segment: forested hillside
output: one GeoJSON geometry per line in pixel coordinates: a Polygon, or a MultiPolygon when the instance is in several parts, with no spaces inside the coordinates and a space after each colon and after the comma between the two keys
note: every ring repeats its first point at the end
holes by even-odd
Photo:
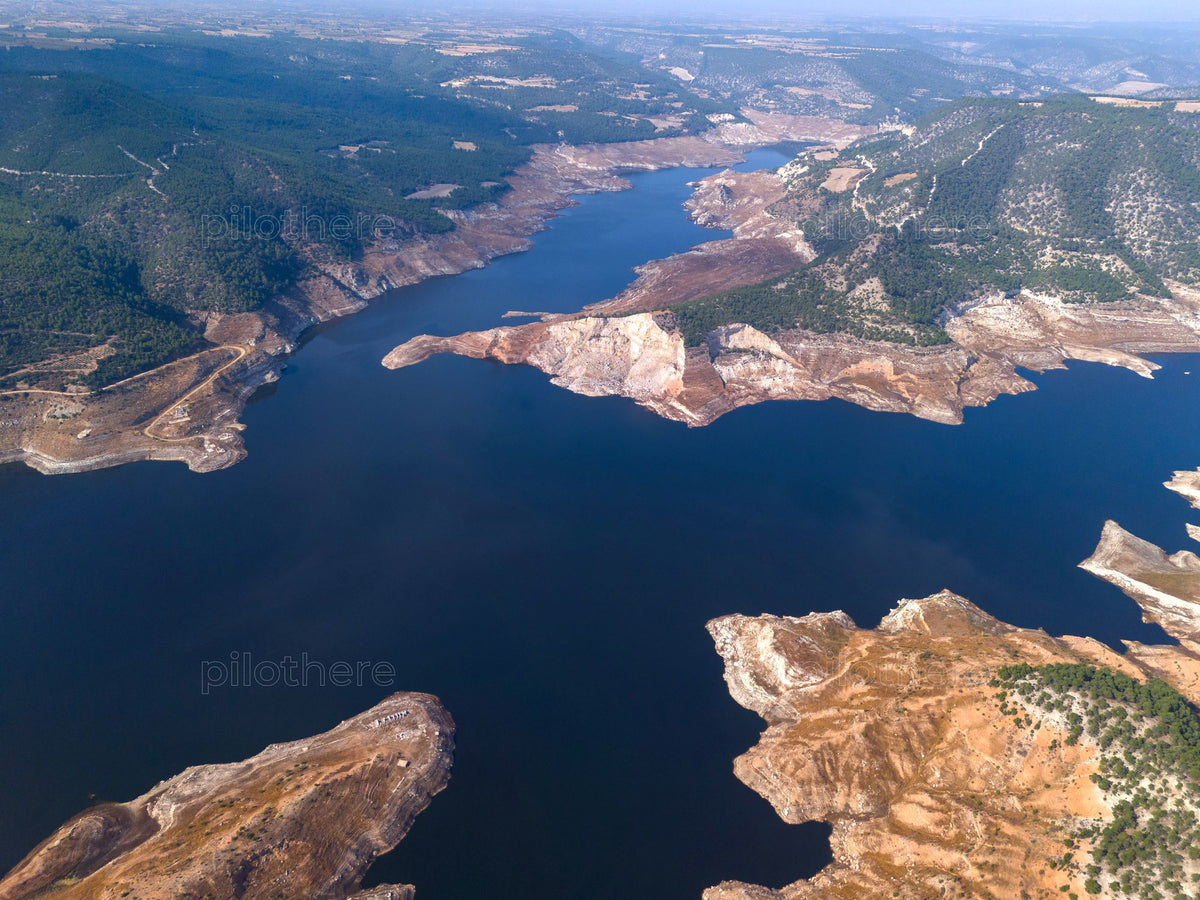
{"type": "Polygon", "coordinates": [[[95,349],[95,371],[63,377],[96,388],[204,345],[187,313],[254,311],[301,278],[314,253],[351,259],[373,240],[449,230],[453,222],[440,212],[495,198],[536,141],[622,141],[707,127],[706,114],[728,108],[693,94],[621,54],[599,54],[565,34],[533,34],[483,49],[426,41],[322,40],[291,35],[223,36],[179,30],[145,34],[100,30],[85,51],[68,39],[34,38],[0,27],[0,209],[0,389],[21,384],[61,387],[29,376],[28,365],[95,349]]]}
{"type": "Polygon", "coordinates": [[[683,305],[676,313],[691,342],[699,342],[715,326],[737,320],[771,329],[797,327],[924,345],[948,340],[941,326],[948,309],[990,293],[1032,290],[1075,302],[1102,302],[1168,294],[1165,279],[1200,285],[1200,114],[1179,110],[1174,102],[1143,108],[1120,107],[1077,96],[1034,102],[969,100],[950,105],[911,128],[863,141],[841,152],[805,155],[786,169],[790,195],[774,211],[799,222],[819,255],[805,270],[748,288],[683,305]]]}

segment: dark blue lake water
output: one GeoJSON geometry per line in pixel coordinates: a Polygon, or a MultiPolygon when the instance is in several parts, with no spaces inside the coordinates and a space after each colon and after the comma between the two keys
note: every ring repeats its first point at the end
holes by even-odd
{"type": "MultiPolygon", "coordinates": [[[[248,460],[225,472],[199,476],[166,462],[49,479],[17,465],[0,468],[0,863],[5,869],[93,795],[126,800],[191,764],[243,758],[269,744],[321,731],[380,700],[386,688],[217,688],[201,694],[200,663],[232,654],[393,663],[397,688],[439,694],[459,724],[453,781],[372,878],[415,882],[422,900],[613,898],[696,899],[704,887],[732,877],[778,886],[819,869],[829,854],[823,826],[788,827],[731,773],[731,759],[756,741],[762,723],[730,701],[704,623],[718,614],[844,609],[870,626],[898,600],[952,587],[1010,622],[1106,639],[1158,637],[1121,593],[1074,568],[1092,550],[1106,516],[1173,551],[1185,543],[1186,504],[1159,486],[1172,470],[1200,465],[1200,358],[1167,357],[1155,382],[1095,364],[1038,377],[1038,393],[1000,400],[956,429],[834,402],[773,404],[740,410],[699,431],[662,420],[622,399],[585,399],[554,387],[535,370],[446,357],[393,373],[379,366],[383,354],[410,335],[489,327],[509,308],[570,310],[617,293],[631,278],[630,266],[718,236],[690,224],[680,207],[696,170],[635,175],[633,192],[585,197],[522,255],[500,259],[487,269],[398,291],[360,314],[321,330],[290,361],[285,378],[246,410],[248,460]]],[[[782,155],[762,150],[749,167],[779,164],[782,155]]]]}

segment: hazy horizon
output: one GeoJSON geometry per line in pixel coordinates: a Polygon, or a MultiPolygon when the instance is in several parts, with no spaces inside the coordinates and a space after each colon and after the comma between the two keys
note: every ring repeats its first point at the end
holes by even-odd
{"type": "Polygon", "coordinates": [[[596,15],[639,16],[690,21],[707,18],[725,21],[771,18],[799,21],[873,19],[883,22],[937,19],[962,22],[989,21],[1044,23],[1200,23],[1200,5],[1191,0],[1156,0],[1146,3],[1132,4],[1107,0],[1061,0],[1052,6],[1036,0],[984,0],[966,8],[953,0],[917,0],[900,4],[869,0],[826,0],[804,5],[786,0],[744,0],[733,6],[721,0],[698,0],[681,9],[677,0],[455,0],[449,3],[420,0],[392,3],[367,1],[365,6],[399,12],[406,9],[425,10],[431,7],[519,13],[533,10],[596,15]]]}
{"type": "MultiPolygon", "coordinates": [[[[628,19],[642,18],[684,23],[708,20],[723,23],[835,24],[842,22],[858,24],[873,21],[880,24],[924,22],[1034,24],[1200,24],[1200,5],[1191,0],[1157,0],[1136,4],[1104,0],[1064,0],[1052,5],[1036,0],[983,0],[967,7],[954,0],[912,0],[899,4],[873,0],[821,0],[805,4],[784,0],[742,0],[735,5],[719,0],[698,0],[683,7],[675,0],[348,0],[263,0],[233,3],[226,0],[129,0],[128,4],[109,5],[110,14],[124,5],[159,11],[209,8],[228,13],[232,7],[245,16],[276,15],[292,10],[314,9],[392,14],[451,15],[469,11],[517,16],[549,14],[628,19]]],[[[85,11],[92,5],[86,1],[21,3],[0,0],[0,14],[16,19],[47,14],[74,5],[85,11]]]]}

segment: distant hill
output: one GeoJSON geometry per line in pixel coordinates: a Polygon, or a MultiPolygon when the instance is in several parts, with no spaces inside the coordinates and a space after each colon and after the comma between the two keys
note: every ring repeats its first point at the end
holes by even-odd
{"type": "Polygon", "coordinates": [[[811,23],[806,27],[772,29],[734,24],[684,31],[665,27],[638,29],[594,26],[586,31],[588,38],[640,56],[644,64],[669,72],[692,88],[738,104],[796,114],[836,116],[867,125],[886,119],[908,123],[960,98],[997,96],[1012,99],[1040,99],[1067,92],[1124,94],[1130,96],[1191,96],[1200,82],[1196,27],[1130,24],[1057,26],[973,22],[932,24],[897,20],[889,22],[811,23]]]}

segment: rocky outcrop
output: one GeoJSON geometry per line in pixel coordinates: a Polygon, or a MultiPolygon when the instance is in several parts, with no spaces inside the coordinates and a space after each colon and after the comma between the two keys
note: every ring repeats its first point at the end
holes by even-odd
{"type": "MultiPolygon", "coordinates": [[[[446,212],[456,225],[449,233],[397,239],[380,237],[353,261],[336,258],[317,246],[300,248],[315,273],[259,313],[208,317],[206,335],[220,346],[97,392],[0,391],[0,463],[20,460],[45,473],[79,472],[140,460],[177,460],[202,473],[230,466],[246,456],[237,418],[253,390],[280,377],[283,357],[294,350],[298,336],[309,326],[361,310],[369,300],[390,289],[481,267],[498,256],[530,249],[530,237],[572,202],[572,195],[628,189],[625,173],[684,166],[709,167],[738,163],[743,149],[796,139],[845,144],[874,130],[832,120],[745,111],[746,122],[724,124],[704,134],[604,145],[544,145],[533,148],[532,158],[507,179],[509,189],[497,202],[446,212]]],[[[746,271],[777,270],[797,240],[794,234],[785,241],[764,240],[753,254],[725,258],[698,252],[699,273],[709,261],[708,283],[721,283],[717,270],[744,284],[746,271]]],[[[683,282],[664,270],[658,278],[683,282]]]]}
{"type": "MultiPolygon", "coordinates": [[[[1200,304],[1186,296],[1105,304],[1067,304],[1052,298],[1025,293],[1015,298],[992,297],[958,313],[945,323],[953,344],[926,348],[801,331],[763,332],[746,324],[725,325],[710,334],[707,348],[685,348],[693,381],[706,387],[692,394],[693,402],[681,402],[676,393],[677,381],[663,372],[661,394],[625,394],[619,381],[589,378],[585,371],[567,375],[533,361],[555,356],[556,331],[547,331],[541,322],[446,338],[420,336],[391,352],[383,363],[390,368],[409,365],[440,352],[458,353],[493,342],[527,348],[528,354],[465,353],[536,365],[555,376],[555,384],[593,396],[599,383],[611,385],[613,394],[628,396],[665,417],[701,426],[734,409],[770,400],[822,400],[836,397],[876,411],[902,412],[945,424],[961,424],[964,408],[986,405],[999,396],[1034,390],[1033,384],[1016,372],[1019,367],[1039,372],[1064,367],[1068,360],[1103,362],[1150,377],[1157,366],[1136,354],[1200,351],[1200,304]]],[[[716,251],[703,244],[687,254],[642,268],[639,280],[626,292],[575,317],[547,316],[545,322],[576,321],[587,333],[604,334],[631,326],[613,312],[629,314],[663,299],[675,304],[697,295],[686,275],[701,272],[716,251]],[[679,284],[668,283],[677,272],[683,275],[679,284]]],[[[652,315],[681,347],[684,338],[661,309],[652,315]]],[[[633,360],[607,361],[599,347],[589,354],[601,366],[629,367],[633,360]]],[[[740,275],[718,284],[734,288],[762,270],[741,268],[740,275]]],[[[673,365],[678,353],[674,348],[667,359],[638,361],[646,373],[656,365],[673,365]]],[[[762,240],[733,240],[724,243],[744,247],[748,256],[763,248],[762,240]]]]}
{"type": "Polygon", "coordinates": [[[1119,586],[1179,644],[1149,645],[1130,641],[1123,656],[1090,638],[1062,637],[1006,625],[951,591],[900,603],[873,629],[860,629],[842,611],[794,617],[732,615],[712,620],[707,627],[725,664],[725,679],[734,701],[759,714],[768,725],[758,744],[734,762],[737,777],[768,800],[787,823],[823,820],[832,823],[833,863],[815,877],[775,890],[733,881],[706,890],[704,900],[786,900],[899,896],[1032,897],[1087,895],[1082,867],[1061,864],[1065,853],[1083,860],[1090,844],[1079,836],[1079,824],[1103,825],[1113,817],[1111,797],[1091,775],[1100,771],[1102,746],[1092,735],[1068,741],[1066,717],[1050,715],[1035,726],[998,702],[993,678],[1001,667],[1014,664],[1080,663],[1118,670],[1137,679],[1162,678],[1193,703],[1200,702],[1200,558],[1187,551],[1171,555],[1108,522],[1096,551],[1081,567],[1119,586]]]}
{"type": "MultiPolygon", "coordinates": [[[[1086,779],[1093,755],[1089,747],[1054,753],[1049,731],[1029,735],[998,714],[988,683],[996,668],[1019,658],[1033,663],[1085,659],[1084,654],[1041,633],[1008,628],[962,598],[945,591],[928,598],[904,601],[874,629],[860,629],[843,613],[811,614],[802,618],[729,616],[709,622],[733,699],[763,716],[769,726],[757,746],[735,760],[736,777],[766,798],[786,822],[830,821],[834,862],[814,878],[776,890],[729,882],[706,891],[704,900],[791,900],[814,897],[1034,896],[1058,888],[1065,879],[1045,866],[1046,860],[1065,851],[1060,823],[1069,815],[1104,815],[1100,796],[1086,779]]],[[[1104,656],[1103,647],[1088,645],[1086,649],[1104,656]]]]}
{"type": "MultiPolygon", "coordinates": [[[[1140,606],[1145,621],[1156,624],[1179,642],[1176,646],[1126,641],[1126,655],[1147,671],[1164,679],[1192,698],[1200,696],[1200,558],[1190,551],[1180,551],[1170,555],[1155,545],[1131,534],[1113,521],[1107,521],[1104,527],[1100,541],[1092,556],[1080,564],[1083,569],[1117,586],[1140,606]]],[[[1179,477],[1190,473],[1176,473],[1176,482],[1167,482],[1168,488],[1177,489],[1179,477]]],[[[1194,526],[1189,526],[1189,534],[1195,538],[1194,526]]]]}
{"type": "Polygon", "coordinates": [[[1164,486],[1188,500],[1193,508],[1200,509],[1200,469],[1174,472],[1171,480],[1164,482],[1164,486]]]}
{"type": "Polygon", "coordinates": [[[1185,550],[1169,555],[1155,545],[1131,534],[1114,521],[1105,522],[1100,541],[1092,556],[1080,564],[1081,568],[1115,585],[1136,601],[1142,610],[1145,621],[1160,625],[1166,632],[1194,651],[1200,652],[1200,556],[1185,550]]]}
{"type": "MultiPolygon", "coordinates": [[[[725,677],[733,699],[762,716],[769,726],[756,746],[734,761],[736,777],[767,799],[787,823],[821,820],[832,823],[833,863],[815,877],[775,890],[730,881],[705,892],[705,900],[790,900],[828,898],[960,896],[979,897],[1058,896],[1061,889],[1085,896],[1083,876],[1048,864],[1069,851],[1085,850],[1069,839],[1074,827],[1085,820],[1105,821],[1113,815],[1101,791],[1089,778],[1098,765],[1095,743],[1064,746],[1065,729],[1049,726],[1025,729],[1000,712],[990,682],[998,668],[1020,660],[1035,665],[1064,662],[1110,666],[1142,678],[1157,673],[1088,639],[1056,637],[1003,624],[963,598],[946,590],[928,598],[902,601],[875,629],[859,629],[843,612],[817,613],[802,617],[726,616],[707,625],[725,665],[725,677]]],[[[1200,700],[1193,683],[1176,685],[1200,700]]]]}
{"type": "Polygon", "coordinates": [[[435,697],[421,694],[398,694],[321,735],[271,747],[243,762],[192,767],[129,803],[99,805],[72,818],[0,880],[1,900],[47,896],[58,898],[249,898],[304,897],[313,900],[412,900],[411,886],[385,885],[360,892],[359,883],[373,861],[399,844],[416,817],[448,782],[453,752],[454,723],[435,697]]]}
{"type": "Polygon", "coordinates": [[[706,424],[726,409],[706,406],[708,391],[698,382],[697,370],[703,370],[706,362],[686,350],[682,340],[662,315],[637,314],[614,319],[588,318],[536,324],[532,327],[500,328],[448,338],[420,337],[393,350],[382,363],[390,369],[413,365],[437,353],[450,352],[466,356],[530,364],[553,376],[554,383],[586,396],[619,395],[629,397],[664,416],[697,425],[706,424]]]}

